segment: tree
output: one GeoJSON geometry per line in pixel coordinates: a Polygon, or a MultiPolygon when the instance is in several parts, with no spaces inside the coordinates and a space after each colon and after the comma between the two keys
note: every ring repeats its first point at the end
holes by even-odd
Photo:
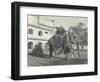
{"type": "Polygon", "coordinates": [[[81,22],[79,23],[77,23],[79,24],[73,27],[70,27],[69,31],[70,31],[71,40],[77,45],[78,54],[79,56],[79,47],[80,45],[82,49],[84,45],[87,45],[87,40],[88,36],[87,38],[88,33],[87,32],[87,28],[83,28],[85,27],[85,24],[81,22]]]}

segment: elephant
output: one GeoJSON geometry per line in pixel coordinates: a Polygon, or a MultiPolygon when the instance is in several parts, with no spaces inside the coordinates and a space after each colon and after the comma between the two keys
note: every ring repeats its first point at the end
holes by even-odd
{"type": "Polygon", "coordinates": [[[72,42],[70,41],[70,37],[68,32],[64,32],[63,34],[63,32],[60,34],[56,34],[53,36],[48,40],[49,50],[50,54],[49,52],[50,59],[53,55],[53,52],[55,52],[55,55],[58,55],[62,52],[64,52],[64,55],[66,55],[66,59],[68,59],[68,56],[71,50],[72,46],[72,42]],[[57,54],[56,52],[57,50],[57,54]]]}

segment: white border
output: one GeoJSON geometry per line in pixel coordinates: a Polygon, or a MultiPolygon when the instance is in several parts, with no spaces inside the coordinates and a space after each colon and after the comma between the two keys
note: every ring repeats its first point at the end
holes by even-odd
{"type": "Polygon", "coordinates": [[[93,72],[94,70],[94,11],[90,10],[92,11],[83,10],[79,10],[63,9],[50,8],[46,8],[30,7],[21,7],[20,10],[20,74],[21,76],[30,75],[34,75],[49,74],[65,73],[69,73],[84,72],[93,72]],[[43,15],[56,15],[60,16],[58,15],[63,16],[79,16],[88,17],[88,64],[82,65],[70,65],[54,66],[45,66],[33,67],[35,66],[31,67],[27,67],[27,14],[31,14],[36,15],[36,14],[40,15],[38,14],[43,15]]]}

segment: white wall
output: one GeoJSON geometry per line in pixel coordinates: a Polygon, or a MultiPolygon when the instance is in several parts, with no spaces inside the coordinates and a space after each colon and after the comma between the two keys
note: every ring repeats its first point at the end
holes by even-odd
{"type": "MultiPolygon", "coordinates": [[[[11,72],[11,8],[10,7],[11,7],[11,2],[15,0],[2,0],[0,1],[0,9],[1,11],[0,11],[0,27],[1,29],[0,29],[0,38],[2,39],[0,40],[0,82],[13,82],[13,80],[10,79],[10,72],[11,72]]],[[[58,4],[72,4],[72,5],[89,5],[89,6],[98,6],[99,7],[99,10],[100,10],[100,0],[20,0],[20,1],[29,1],[29,2],[41,2],[41,3],[58,3],[58,4]]],[[[43,81],[43,82],[47,82],[48,81],[48,82],[51,82],[54,81],[54,82],[99,82],[99,79],[100,79],[100,75],[97,76],[84,76],[84,77],[67,77],[67,78],[55,78],[55,79],[40,79],[40,80],[34,80],[34,82],[42,82],[43,81]]],[[[26,80],[26,82],[29,82],[30,81],[30,82],[33,82],[33,80],[26,80]]],[[[99,50],[98,58],[100,58],[100,50],[99,50]]],[[[100,49],[100,43],[99,43],[99,49],[100,49]]],[[[100,42],[100,37],[99,37],[99,41],[98,42],[100,42]]],[[[99,68],[100,68],[100,63],[99,63],[99,68]]],[[[100,59],[97,61],[100,62],[100,59]]],[[[99,33],[98,35],[100,35],[100,32],[99,33]]],[[[99,11],[99,14],[100,14],[100,11],[99,11]]],[[[99,28],[99,31],[100,31],[100,28],[99,28]]],[[[98,18],[100,18],[100,16],[98,18]]],[[[20,82],[22,82],[21,80],[20,82]]],[[[100,71],[99,72],[100,73],[100,71]]],[[[16,0],[17,1],[17,0],[16,0]]],[[[100,19],[99,19],[100,20],[100,19]]],[[[99,26],[98,26],[99,27],[99,26]]]]}
{"type": "Polygon", "coordinates": [[[49,30],[46,30],[34,27],[28,26],[28,30],[29,28],[33,29],[33,34],[28,34],[28,38],[36,38],[34,39],[38,38],[37,39],[50,40],[48,39],[52,36],[51,35],[49,30]],[[42,31],[42,35],[40,37],[39,35],[39,31],[42,31]],[[48,34],[44,33],[47,32],[48,32],[48,34]]]}

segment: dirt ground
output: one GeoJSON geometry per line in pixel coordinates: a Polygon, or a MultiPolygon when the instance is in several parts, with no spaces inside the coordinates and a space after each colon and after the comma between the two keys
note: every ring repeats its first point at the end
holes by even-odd
{"type": "Polygon", "coordinates": [[[53,56],[51,59],[49,56],[49,51],[48,50],[44,50],[44,55],[40,56],[35,56],[31,54],[28,54],[28,63],[27,61],[29,67],[30,66],[46,66],[59,65],[72,65],[83,64],[87,64],[88,63],[88,59],[87,50],[80,50],[80,57],[78,57],[77,52],[78,51],[74,51],[74,54],[73,55],[69,55],[68,60],[66,60],[66,56],[62,53],[58,55],[55,55],[53,52],[53,56]]]}

